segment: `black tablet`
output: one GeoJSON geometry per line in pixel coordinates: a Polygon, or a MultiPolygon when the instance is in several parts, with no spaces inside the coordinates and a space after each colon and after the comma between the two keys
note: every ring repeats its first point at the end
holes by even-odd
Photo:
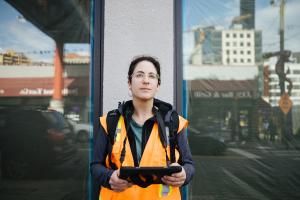
{"type": "Polygon", "coordinates": [[[171,175],[171,174],[180,172],[183,168],[180,166],[170,166],[166,167],[121,167],[120,170],[119,178],[124,179],[130,182],[137,184],[144,182],[148,184],[160,184],[162,183],[161,178],[166,175],[171,175]]]}

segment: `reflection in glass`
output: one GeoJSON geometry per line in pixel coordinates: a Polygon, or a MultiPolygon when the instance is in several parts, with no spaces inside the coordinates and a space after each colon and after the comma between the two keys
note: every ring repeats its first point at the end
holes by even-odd
{"type": "Polygon", "coordinates": [[[0,2],[0,19],[1,23],[0,36],[0,167],[0,199],[20,199],[25,197],[31,199],[87,199],[87,188],[89,148],[88,143],[91,134],[90,117],[90,100],[89,87],[90,46],[89,42],[90,22],[90,1],[29,1],[6,0],[0,2]]]}
{"type": "Polygon", "coordinates": [[[267,1],[244,0],[234,1],[206,1],[186,0],[182,2],[183,22],[183,77],[186,88],[187,117],[190,122],[189,131],[189,141],[197,169],[196,176],[189,188],[189,199],[300,199],[300,175],[298,171],[300,152],[300,105],[299,74],[297,70],[300,66],[299,47],[299,28],[297,20],[300,16],[296,10],[300,8],[300,2],[292,0],[288,1],[283,0],[273,1],[272,5],[267,1]]]}

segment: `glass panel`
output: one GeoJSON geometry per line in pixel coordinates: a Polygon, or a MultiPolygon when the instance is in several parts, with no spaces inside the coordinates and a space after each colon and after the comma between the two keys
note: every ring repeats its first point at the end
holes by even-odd
{"type": "Polygon", "coordinates": [[[186,116],[190,122],[188,130],[189,142],[196,166],[196,175],[188,188],[190,200],[211,199],[300,199],[300,175],[299,171],[300,161],[300,72],[300,49],[299,24],[297,20],[300,16],[300,1],[292,0],[263,1],[247,0],[210,1],[184,0],[182,4],[183,22],[183,74],[186,109],[186,116]]]}
{"type": "Polygon", "coordinates": [[[90,46],[89,42],[90,26],[90,0],[80,1],[67,0],[61,1],[43,1],[33,0],[27,1],[7,0],[0,2],[0,20],[1,24],[0,35],[0,181],[0,199],[87,199],[87,187],[89,159],[89,136],[91,132],[90,119],[91,106],[90,101],[90,46]]]}

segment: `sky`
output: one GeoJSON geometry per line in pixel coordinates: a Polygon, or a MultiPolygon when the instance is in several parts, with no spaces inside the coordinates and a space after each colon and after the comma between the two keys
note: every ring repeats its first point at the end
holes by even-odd
{"type": "MultiPolygon", "coordinates": [[[[221,26],[225,28],[229,28],[231,21],[234,17],[239,16],[239,5],[240,0],[212,0],[208,1],[200,0],[183,0],[183,29],[186,30],[194,26],[206,27],[209,26],[221,26]]],[[[279,49],[279,33],[278,35],[280,17],[279,16],[279,0],[274,0],[276,5],[272,6],[269,0],[256,0],[255,28],[262,31],[263,39],[263,52],[278,51],[279,49]]],[[[285,49],[291,50],[294,52],[300,52],[300,12],[300,0],[286,0],[285,13],[284,17],[285,19],[285,49]]]]}
{"type": "MultiPolygon", "coordinates": [[[[4,1],[0,0],[0,22],[1,26],[0,33],[0,52],[4,52],[8,50],[13,50],[17,52],[23,52],[28,57],[35,61],[42,61],[52,63],[54,54],[55,44],[52,38],[51,38],[37,28],[28,21],[15,9],[11,5],[4,1]]],[[[66,44],[64,47],[66,52],[72,53],[76,53],[80,55],[89,55],[90,50],[88,44],[66,44]]]]}
{"type": "MultiPolygon", "coordinates": [[[[53,53],[55,46],[54,41],[44,33],[34,26],[21,15],[14,8],[4,1],[0,0],[0,22],[1,26],[0,33],[0,53],[10,49],[19,52],[24,52],[27,56],[36,61],[53,62],[53,53]]],[[[183,29],[186,30],[194,26],[199,26],[203,27],[215,25],[228,28],[233,18],[239,15],[239,0],[182,0],[183,18],[183,29]]],[[[279,23],[279,0],[275,0],[275,6],[270,6],[270,0],[256,0],[256,29],[262,30],[263,40],[263,52],[275,51],[279,51],[279,37],[278,33],[279,23]]],[[[300,0],[286,0],[285,17],[285,48],[294,52],[300,52],[300,21],[300,0]]],[[[90,49],[89,44],[67,44],[65,48],[67,52],[73,52],[84,55],[89,55],[90,49]]]]}

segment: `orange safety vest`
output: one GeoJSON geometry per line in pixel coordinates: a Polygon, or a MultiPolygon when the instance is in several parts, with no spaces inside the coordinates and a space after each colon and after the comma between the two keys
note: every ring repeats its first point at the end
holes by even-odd
{"type": "MultiPolygon", "coordinates": [[[[104,187],[101,187],[100,195],[98,200],[135,200],[139,199],[146,200],[180,200],[181,196],[180,191],[178,187],[174,187],[162,184],[153,184],[145,188],[134,185],[127,189],[122,192],[114,192],[114,191],[104,187]]],[[[144,150],[140,163],[140,167],[151,166],[167,166],[166,159],[165,150],[161,142],[158,130],[158,124],[154,123],[151,133],[144,150]]],[[[123,116],[121,115],[119,119],[118,124],[116,130],[115,141],[112,147],[111,157],[111,161],[115,164],[117,168],[121,168],[120,158],[124,140],[127,135],[123,116]]],[[[134,162],[129,142],[130,141],[126,140],[126,151],[124,159],[122,166],[134,166],[134,162]]],[[[186,128],[189,122],[180,116],[179,115],[179,120],[178,133],[184,128],[186,128]]],[[[102,116],[104,117],[100,117],[100,122],[105,131],[107,132],[106,116],[102,116]]],[[[176,154],[176,161],[178,161],[179,153],[176,149],[175,156],[176,154]]],[[[168,145],[167,150],[168,155],[170,158],[170,148],[168,145]]],[[[108,157],[107,155],[106,162],[107,166],[109,166],[108,157]]]]}

